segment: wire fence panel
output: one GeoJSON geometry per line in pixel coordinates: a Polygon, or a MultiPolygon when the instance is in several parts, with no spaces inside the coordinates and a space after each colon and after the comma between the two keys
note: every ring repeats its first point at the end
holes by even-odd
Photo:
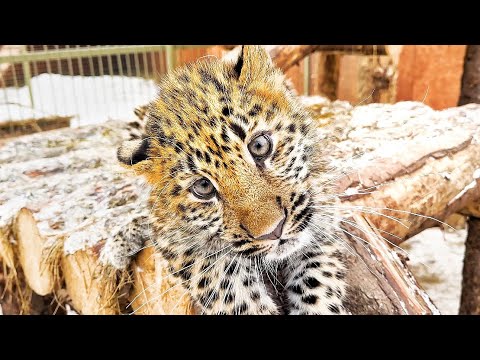
{"type": "Polygon", "coordinates": [[[155,82],[167,71],[175,66],[174,52],[177,47],[165,45],[110,45],[106,46],[88,45],[0,45],[0,122],[36,119],[58,116],[72,116],[72,126],[102,122],[109,119],[131,119],[134,107],[148,102],[155,96],[156,90],[155,82]]]}

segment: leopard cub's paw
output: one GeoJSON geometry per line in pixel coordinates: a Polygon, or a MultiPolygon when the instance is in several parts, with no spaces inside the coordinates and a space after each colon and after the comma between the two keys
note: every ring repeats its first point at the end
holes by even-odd
{"type": "Polygon", "coordinates": [[[100,253],[100,262],[104,265],[109,265],[119,270],[123,270],[127,268],[134,257],[142,248],[144,244],[150,237],[150,233],[146,217],[140,217],[133,220],[126,228],[119,231],[106,242],[100,253]]]}

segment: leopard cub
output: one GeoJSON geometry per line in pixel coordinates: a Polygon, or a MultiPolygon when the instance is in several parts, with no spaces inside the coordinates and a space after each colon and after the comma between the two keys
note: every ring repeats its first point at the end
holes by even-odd
{"type": "Polygon", "coordinates": [[[302,106],[297,96],[290,88],[283,74],[273,64],[266,50],[259,46],[243,46],[237,59],[230,61],[203,59],[167,74],[160,82],[158,96],[147,108],[139,109],[139,117],[145,117],[145,124],[138,127],[139,133],[118,149],[118,160],[145,177],[152,187],[150,195],[150,226],[155,248],[168,262],[171,275],[179,278],[182,285],[204,314],[347,314],[343,304],[346,289],[341,247],[335,240],[335,215],[324,206],[332,199],[324,185],[328,178],[322,158],[322,145],[317,139],[315,123],[302,106]]]}

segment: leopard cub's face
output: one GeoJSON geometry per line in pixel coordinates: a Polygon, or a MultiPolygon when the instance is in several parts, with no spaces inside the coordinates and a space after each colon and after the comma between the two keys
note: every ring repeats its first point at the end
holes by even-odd
{"type": "Polygon", "coordinates": [[[150,204],[155,226],[156,240],[166,253],[184,252],[208,255],[227,250],[245,257],[259,256],[272,261],[286,258],[312,241],[314,230],[312,222],[318,203],[311,189],[317,174],[321,172],[321,165],[314,160],[318,145],[315,140],[315,126],[286,84],[283,74],[275,68],[264,49],[257,46],[244,46],[237,61],[230,63],[217,60],[203,60],[167,75],[160,84],[158,98],[150,105],[144,139],[125,142],[117,153],[120,161],[144,175],[152,186],[150,204]]]}

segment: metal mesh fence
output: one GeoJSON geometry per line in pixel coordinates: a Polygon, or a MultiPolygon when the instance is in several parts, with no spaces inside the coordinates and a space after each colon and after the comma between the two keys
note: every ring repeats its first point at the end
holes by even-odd
{"type": "Polygon", "coordinates": [[[163,74],[175,65],[175,50],[180,47],[165,45],[134,45],[130,46],[116,45],[102,46],[90,45],[0,45],[0,122],[46,118],[54,116],[72,116],[72,126],[101,122],[111,118],[130,118],[134,107],[147,102],[156,94],[155,81],[163,74]]]}

